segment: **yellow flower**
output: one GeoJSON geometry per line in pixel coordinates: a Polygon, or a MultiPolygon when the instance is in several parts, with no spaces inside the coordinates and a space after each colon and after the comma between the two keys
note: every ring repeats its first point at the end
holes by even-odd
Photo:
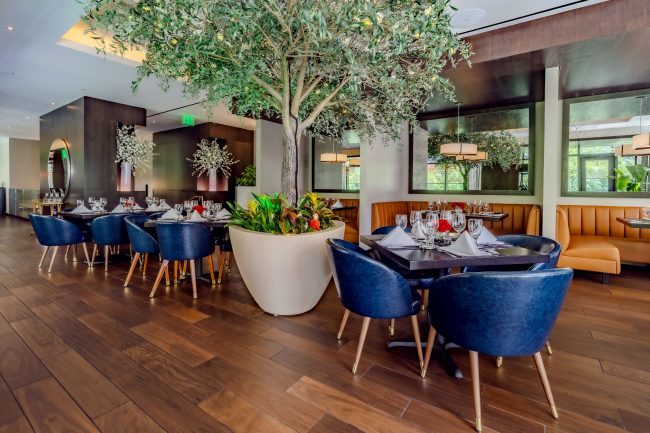
{"type": "Polygon", "coordinates": [[[419,32],[415,32],[413,35],[415,39],[419,39],[420,38],[420,34],[419,32]]]}
{"type": "Polygon", "coordinates": [[[224,38],[223,34],[219,33],[218,32],[216,36],[218,41],[222,41],[224,38]]]}
{"type": "Polygon", "coordinates": [[[431,15],[432,11],[432,7],[428,6],[430,7],[425,8],[424,12],[425,16],[427,16],[431,15]]]}
{"type": "Polygon", "coordinates": [[[249,200],[248,203],[248,207],[251,212],[251,213],[255,213],[256,209],[257,209],[258,203],[256,200],[249,200]]]}
{"type": "Polygon", "coordinates": [[[144,6],[143,9],[144,12],[150,12],[151,10],[151,8],[147,6],[144,6]]]}
{"type": "Polygon", "coordinates": [[[170,42],[171,42],[172,45],[176,45],[178,43],[177,39],[173,38],[172,38],[170,42]]]}
{"type": "Polygon", "coordinates": [[[373,24],[370,18],[364,18],[361,22],[361,24],[365,27],[369,28],[372,27],[373,24]]]}
{"type": "Polygon", "coordinates": [[[318,197],[316,193],[312,192],[308,193],[307,194],[310,201],[313,205],[316,205],[318,201],[318,197]]]}

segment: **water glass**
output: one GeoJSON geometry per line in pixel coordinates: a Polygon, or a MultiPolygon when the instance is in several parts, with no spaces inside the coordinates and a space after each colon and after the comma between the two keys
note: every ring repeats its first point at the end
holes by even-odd
{"type": "Polygon", "coordinates": [[[149,207],[152,205],[153,201],[153,197],[149,196],[148,195],[145,199],[145,202],[148,208],[149,207]]]}
{"type": "Polygon", "coordinates": [[[422,219],[422,215],[421,211],[416,210],[412,210],[410,214],[410,218],[411,226],[414,227],[415,227],[416,223],[420,222],[422,219]]]}
{"type": "Polygon", "coordinates": [[[429,211],[433,210],[433,208],[434,202],[432,201],[428,201],[428,209],[429,211]]]}
{"type": "Polygon", "coordinates": [[[159,205],[162,209],[163,208],[166,206],[166,199],[162,198],[160,198],[159,201],[159,205]]]}
{"type": "Polygon", "coordinates": [[[76,203],[77,207],[84,205],[85,201],[84,203],[84,200],[77,200],[76,203]]]}
{"type": "Polygon", "coordinates": [[[425,236],[424,247],[426,249],[433,249],[435,245],[435,234],[439,226],[439,219],[438,214],[434,213],[429,213],[425,219],[422,224],[422,229],[425,236]]]}
{"type": "Polygon", "coordinates": [[[179,219],[182,219],[183,208],[184,208],[183,204],[178,203],[174,205],[174,208],[177,214],[179,219]]]}
{"type": "Polygon", "coordinates": [[[480,219],[469,219],[468,224],[468,229],[470,233],[470,234],[476,241],[479,236],[482,230],[483,226],[483,221],[480,219]]]}
{"type": "Polygon", "coordinates": [[[192,210],[192,205],[191,201],[187,200],[183,202],[183,207],[187,215],[189,216],[190,212],[191,208],[192,210]]]}
{"type": "Polygon", "coordinates": [[[395,221],[397,227],[398,225],[401,229],[405,230],[408,224],[408,219],[407,215],[403,214],[398,214],[395,217],[395,221]]]}
{"type": "Polygon", "coordinates": [[[219,213],[222,209],[223,207],[222,203],[215,203],[214,206],[215,211],[215,215],[219,213]]]}

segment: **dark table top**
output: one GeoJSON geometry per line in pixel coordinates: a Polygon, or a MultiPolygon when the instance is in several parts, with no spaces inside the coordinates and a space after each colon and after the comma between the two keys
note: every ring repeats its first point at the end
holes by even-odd
{"type": "Polygon", "coordinates": [[[409,270],[431,270],[470,266],[511,265],[542,263],[549,262],[549,255],[519,247],[511,247],[497,248],[498,255],[470,257],[454,257],[446,253],[433,250],[423,250],[417,247],[389,249],[384,247],[378,243],[385,235],[365,235],[360,238],[361,242],[373,248],[383,258],[409,270]]]}
{"type": "Polygon", "coordinates": [[[147,228],[155,228],[156,224],[160,224],[180,222],[189,222],[206,225],[207,227],[214,228],[224,228],[229,221],[230,220],[226,220],[206,221],[205,222],[199,221],[189,221],[185,220],[181,221],[167,220],[157,219],[155,220],[146,221],[144,225],[147,228]]]}
{"type": "Polygon", "coordinates": [[[633,228],[646,229],[650,229],[650,220],[646,220],[638,218],[627,218],[617,217],[617,221],[622,223],[627,226],[633,228]]]}
{"type": "Polygon", "coordinates": [[[493,222],[498,222],[504,220],[510,215],[506,213],[481,213],[477,214],[469,213],[465,213],[466,219],[480,219],[484,221],[493,222]]]}
{"type": "Polygon", "coordinates": [[[65,219],[84,220],[92,220],[98,217],[108,215],[126,215],[147,214],[151,214],[161,212],[159,211],[153,211],[137,210],[132,212],[118,213],[105,212],[99,213],[80,213],[64,212],[60,212],[61,217],[65,219]]]}

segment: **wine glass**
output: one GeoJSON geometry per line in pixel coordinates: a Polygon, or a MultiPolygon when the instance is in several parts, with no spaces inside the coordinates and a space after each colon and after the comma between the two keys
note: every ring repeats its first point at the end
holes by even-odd
{"type": "Polygon", "coordinates": [[[452,218],[451,225],[458,235],[465,229],[466,223],[465,215],[462,213],[455,212],[452,214],[452,218]]]}
{"type": "Polygon", "coordinates": [[[82,206],[83,206],[85,202],[83,201],[85,200],[76,200],[76,203],[77,207],[82,206]]]}
{"type": "Polygon", "coordinates": [[[152,198],[153,200],[154,205],[158,207],[160,203],[160,199],[157,197],[155,196],[152,198]]]}
{"type": "Polygon", "coordinates": [[[483,213],[487,213],[489,212],[489,208],[490,206],[488,202],[484,202],[486,203],[483,203],[483,210],[482,208],[483,213]]]}
{"type": "Polygon", "coordinates": [[[167,204],[166,203],[166,199],[162,198],[160,198],[159,201],[159,207],[160,209],[164,209],[165,208],[167,204]]]}
{"type": "Polygon", "coordinates": [[[120,197],[119,200],[119,204],[123,206],[126,204],[127,199],[124,197],[120,197]]]}
{"type": "Polygon", "coordinates": [[[480,219],[469,219],[468,224],[468,229],[470,233],[470,235],[474,238],[475,242],[478,238],[482,230],[483,226],[483,221],[480,219]]]}
{"type": "Polygon", "coordinates": [[[650,220],[650,207],[643,207],[641,210],[641,218],[645,220],[650,220]]]}
{"type": "Polygon", "coordinates": [[[436,210],[439,211],[441,210],[441,201],[439,198],[436,202],[436,210]]]}
{"type": "Polygon", "coordinates": [[[435,234],[439,226],[439,217],[437,213],[430,212],[427,216],[422,225],[424,236],[425,234],[425,243],[428,248],[432,248],[435,244],[435,234]]]}
{"type": "Polygon", "coordinates": [[[145,199],[145,202],[148,208],[149,207],[152,205],[153,201],[153,197],[149,196],[148,195],[145,199]]]}
{"type": "Polygon", "coordinates": [[[185,201],[184,202],[183,207],[187,215],[189,216],[190,212],[191,208],[192,210],[192,205],[191,201],[187,200],[185,201]]]}
{"type": "Polygon", "coordinates": [[[428,201],[428,205],[427,207],[429,211],[432,211],[433,209],[434,202],[432,201],[428,201]]]}
{"type": "Polygon", "coordinates": [[[178,218],[179,220],[182,219],[182,215],[184,206],[183,204],[178,203],[174,205],[174,208],[177,214],[178,214],[178,218]]]}
{"type": "Polygon", "coordinates": [[[100,197],[99,199],[99,203],[100,209],[101,211],[105,211],[105,208],[107,204],[107,198],[105,197],[100,197]]]}
{"type": "Polygon", "coordinates": [[[221,211],[223,207],[222,203],[216,203],[214,204],[215,208],[215,214],[217,214],[221,211]]]}
{"type": "Polygon", "coordinates": [[[91,211],[95,212],[96,211],[96,207],[95,202],[96,204],[96,198],[92,196],[91,195],[88,199],[88,202],[90,206],[91,210],[91,211]]]}
{"type": "Polygon", "coordinates": [[[421,211],[416,210],[412,210],[410,214],[410,218],[411,226],[415,228],[417,222],[418,224],[422,219],[422,215],[421,211]]]}
{"type": "Polygon", "coordinates": [[[443,210],[446,210],[447,209],[447,205],[448,205],[447,199],[444,199],[443,202],[443,210]]]}
{"type": "Polygon", "coordinates": [[[406,214],[398,214],[395,216],[395,220],[396,226],[399,226],[402,230],[406,229],[406,228],[408,224],[408,218],[406,214]]]}

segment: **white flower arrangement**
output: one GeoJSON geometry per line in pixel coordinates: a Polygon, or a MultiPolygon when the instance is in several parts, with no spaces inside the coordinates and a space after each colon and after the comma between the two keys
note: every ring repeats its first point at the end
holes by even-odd
{"type": "Polygon", "coordinates": [[[117,129],[117,150],[116,163],[125,163],[130,164],[134,172],[136,168],[142,170],[145,174],[151,166],[153,157],[157,155],[154,151],[155,144],[149,140],[137,138],[133,126],[125,124],[117,129]]]}
{"type": "Polygon", "coordinates": [[[187,158],[194,169],[193,175],[201,175],[212,170],[220,171],[225,177],[230,177],[231,172],[230,170],[232,165],[238,162],[238,160],[234,160],[232,155],[228,150],[226,145],[220,146],[216,138],[211,141],[207,139],[203,139],[197,144],[198,148],[194,153],[192,158],[187,158]]]}

